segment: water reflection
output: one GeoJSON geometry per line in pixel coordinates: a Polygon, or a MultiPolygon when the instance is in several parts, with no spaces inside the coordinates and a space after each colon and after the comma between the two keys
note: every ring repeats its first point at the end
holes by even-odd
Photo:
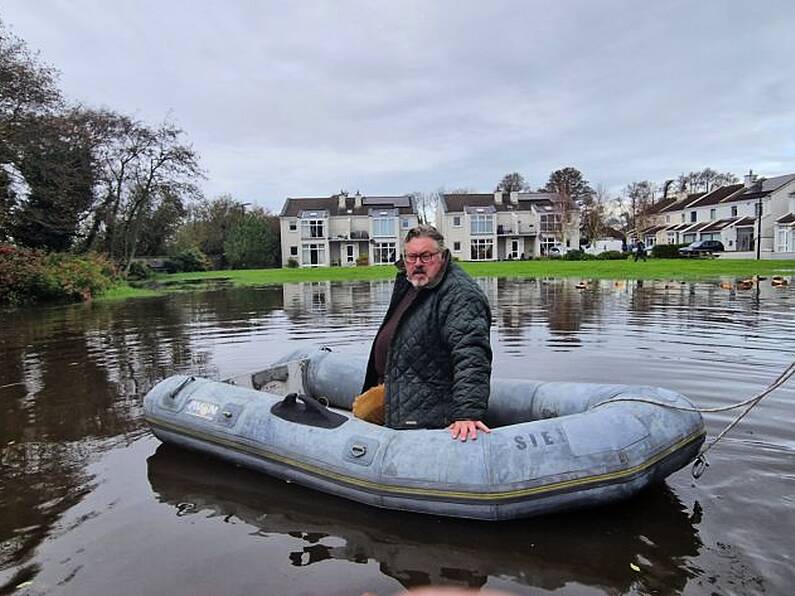
{"type": "Polygon", "coordinates": [[[617,506],[533,520],[498,523],[463,521],[377,510],[331,496],[318,499],[316,493],[256,473],[240,470],[164,444],[148,460],[148,478],[160,501],[173,505],[175,516],[196,515],[225,521],[233,516],[256,528],[256,534],[266,540],[275,534],[291,536],[304,542],[300,549],[284,551],[284,562],[293,566],[309,566],[332,558],[362,564],[375,559],[382,573],[399,581],[406,588],[431,584],[482,587],[490,576],[506,578],[521,584],[555,591],[571,582],[597,587],[609,593],[623,593],[638,581],[641,593],[655,594],[680,592],[692,574],[686,559],[697,554],[701,545],[697,531],[698,513],[688,513],[674,494],[663,484],[628,503],[617,506]],[[641,576],[628,565],[635,562],[645,570],[641,576]]]}
{"type": "MultiPolygon", "coordinates": [[[[392,281],[348,283],[326,282],[184,294],[116,303],[0,312],[0,585],[13,585],[35,576],[43,563],[35,552],[52,535],[59,519],[106,480],[124,471],[108,470],[100,478],[87,471],[89,464],[108,450],[121,449],[147,431],[141,420],[141,398],[157,380],[180,371],[218,379],[248,371],[291,349],[326,344],[340,350],[365,351],[388,305],[392,281]]],[[[666,385],[683,392],[707,407],[741,400],[771,381],[795,356],[795,285],[775,289],[768,280],[748,288],[733,282],[702,283],[479,278],[492,306],[495,374],[508,377],[666,385]]],[[[300,517],[288,531],[306,534],[306,550],[295,551],[290,565],[310,565],[326,557],[356,561],[356,556],[377,560],[386,573],[408,585],[439,580],[475,585],[490,576],[507,575],[527,585],[559,585],[567,580],[624,589],[633,577],[625,563],[640,552],[647,559],[655,554],[638,538],[652,533],[655,544],[670,541],[657,565],[671,572],[671,585],[681,586],[688,578],[680,558],[696,557],[699,540],[675,494],[652,495],[606,514],[579,514],[572,519],[521,524],[503,540],[500,533],[481,530],[477,536],[450,521],[434,521],[434,532],[428,533],[427,522],[356,508],[356,518],[369,521],[345,527],[343,512],[350,504],[326,504],[339,513],[334,527],[317,526],[300,517]],[[575,536],[584,550],[576,565],[565,566],[572,540],[561,536],[575,536]],[[624,566],[611,565],[597,546],[607,539],[624,566]],[[317,538],[320,533],[362,545],[359,552],[317,538]],[[539,573],[537,568],[552,556],[554,573],[539,573]],[[679,529],[667,537],[662,519],[679,529]],[[503,552],[501,559],[490,560],[485,551],[503,552]],[[651,521],[642,512],[650,506],[657,513],[651,521]],[[527,546],[534,541],[545,546],[538,552],[527,546]],[[461,554],[456,557],[445,556],[442,547],[461,554]],[[468,541],[483,546],[476,551],[466,546],[468,541]],[[436,558],[445,565],[429,565],[436,558]]],[[[784,519],[792,513],[790,405],[795,394],[785,389],[756,414],[745,438],[770,450],[753,473],[766,488],[760,496],[741,482],[731,490],[737,500],[722,500],[720,514],[747,521],[752,539],[743,549],[758,561],[777,561],[766,573],[775,587],[786,574],[778,558],[790,534],[761,515],[784,519]],[[746,506],[764,498],[765,507],[746,506]]],[[[707,416],[708,429],[714,434],[728,421],[730,413],[707,416]]],[[[248,504],[245,491],[238,487],[232,504],[248,504]]],[[[702,484],[717,492],[726,489],[726,483],[702,484]]],[[[290,516],[283,499],[276,518],[290,516]]],[[[734,458],[722,460],[729,469],[734,458]]]]}

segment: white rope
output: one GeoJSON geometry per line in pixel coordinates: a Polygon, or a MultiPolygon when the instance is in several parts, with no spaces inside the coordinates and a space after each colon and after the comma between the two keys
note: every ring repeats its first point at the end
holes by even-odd
{"type": "Polygon", "coordinates": [[[795,373],[795,360],[772,382],[762,391],[746,400],[727,406],[711,408],[703,408],[680,406],[642,397],[615,397],[596,404],[595,407],[610,403],[627,401],[651,404],[674,410],[704,413],[713,413],[727,411],[747,406],[745,410],[741,413],[731,422],[707,445],[701,449],[694,462],[692,474],[697,479],[709,465],[704,455],[711,449],[755,407],[762,399],[786,383],[795,373]]]}

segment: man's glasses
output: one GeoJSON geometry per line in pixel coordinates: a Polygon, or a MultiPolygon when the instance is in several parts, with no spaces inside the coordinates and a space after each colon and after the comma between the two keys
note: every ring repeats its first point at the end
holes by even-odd
{"type": "Polygon", "coordinates": [[[415,253],[406,253],[405,256],[406,261],[410,263],[415,263],[418,261],[424,264],[430,263],[436,255],[438,255],[440,251],[434,252],[427,252],[419,254],[415,253]]]}

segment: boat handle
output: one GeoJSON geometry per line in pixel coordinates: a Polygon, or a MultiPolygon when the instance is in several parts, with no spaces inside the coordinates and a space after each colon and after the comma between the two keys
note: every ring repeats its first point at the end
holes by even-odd
{"type": "Polygon", "coordinates": [[[366,445],[353,444],[350,449],[351,455],[356,458],[362,457],[367,453],[367,449],[366,445]]]}
{"type": "Polygon", "coordinates": [[[296,393],[291,393],[286,395],[282,403],[290,407],[294,407],[297,400],[301,400],[307,409],[316,411],[317,412],[323,414],[327,411],[327,408],[317,400],[309,396],[296,393]]]}

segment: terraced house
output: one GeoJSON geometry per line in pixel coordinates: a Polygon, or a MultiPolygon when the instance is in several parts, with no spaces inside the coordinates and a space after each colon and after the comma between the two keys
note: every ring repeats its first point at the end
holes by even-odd
{"type": "Polygon", "coordinates": [[[441,197],[436,214],[436,223],[453,255],[461,260],[472,261],[506,260],[536,257],[550,253],[553,248],[570,249],[579,248],[579,209],[567,208],[561,197],[555,193],[539,192],[497,192],[482,194],[477,193],[445,194],[441,197]]]}
{"type": "Polygon", "coordinates": [[[282,266],[289,266],[291,261],[302,267],[353,266],[360,259],[372,264],[385,264],[397,262],[402,248],[402,239],[408,230],[418,224],[416,209],[410,196],[364,196],[358,193],[349,196],[347,191],[327,197],[287,198],[280,214],[281,234],[282,266]]]}
{"type": "Polygon", "coordinates": [[[760,178],[749,172],[743,183],[716,188],[707,193],[674,196],[659,201],[644,213],[647,225],[640,232],[647,246],[658,244],[682,244],[700,240],[720,240],[729,252],[754,254],[758,249],[761,256],[776,258],[791,258],[795,252],[795,173],[767,178],[760,178]]]}

